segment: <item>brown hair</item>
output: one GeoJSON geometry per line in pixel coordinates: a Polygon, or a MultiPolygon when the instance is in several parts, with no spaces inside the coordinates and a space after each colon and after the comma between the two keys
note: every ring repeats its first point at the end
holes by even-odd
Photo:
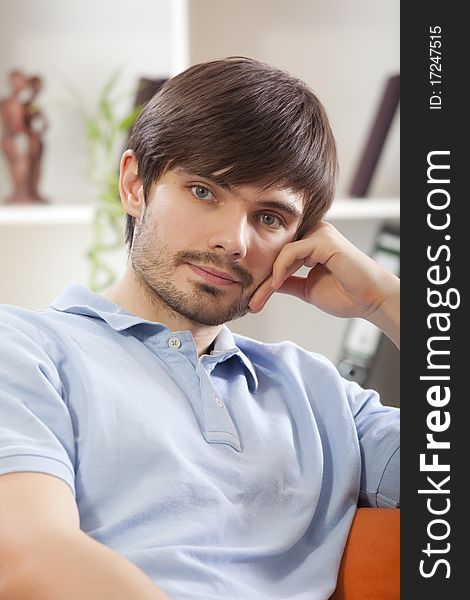
{"type": "MultiPolygon", "coordinates": [[[[304,197],[304,211],[296,234],[299,239],[324,216],[333,199],[338,167],[335,142],[325,110],[316,96],[305,83],[286,72],[255,60],[243,57],[230,57],[195,65],[167,81],[148,103],[135,124],[129,140],[129,148],[134,151],[146,200],[152,185],[166,170],[178,167],[228,186],[248,184],[289,189],[304,197]]],[[[131,246],[136,218],[127,215],[126,242],[131,246]]]]}

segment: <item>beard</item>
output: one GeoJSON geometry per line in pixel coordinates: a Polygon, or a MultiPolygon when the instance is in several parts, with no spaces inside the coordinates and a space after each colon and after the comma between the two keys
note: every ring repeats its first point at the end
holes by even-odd
{"type": "Polygon", "coordinates": [[[156,247],[153,241],[156,237],[154,226],[149,232],[144,218],[135,230],[130,257],[131,263],[144,293],[153,305],[166,307],[193,322],[209,326],[217,326],[243,316],[247,313],[253,290],[250,292],[253,281],[251,274],[237,263],[224,261],[219,254],[208,251],[198,251],[182,250],[170,256],[166,246],[156,247]],[[194,263],[202,265],[213,266],[230,273],[238,280],[238,297],[228,302],[227,291],[223,288],[200,282],[191,282],[192,290],[184,291],[177,287],[173,280],[176,268],[187,263],[194,263]]]}

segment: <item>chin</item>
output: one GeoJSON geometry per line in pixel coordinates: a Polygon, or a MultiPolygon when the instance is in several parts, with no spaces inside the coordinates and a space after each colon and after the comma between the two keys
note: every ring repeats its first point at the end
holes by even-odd
{"type": "Polygon", "coordinates": [[[172,308],[191,321],[208,326],[217,326],[234,320],[247,314],[249,310],[249,302],[251,297],[244,296],[236,301],[227,302],[223,302],[220,290],[211,286],[204,285],[200,285],[197,292],[192,294],[184,299],[184,301],[173,304],[172,308]]]}

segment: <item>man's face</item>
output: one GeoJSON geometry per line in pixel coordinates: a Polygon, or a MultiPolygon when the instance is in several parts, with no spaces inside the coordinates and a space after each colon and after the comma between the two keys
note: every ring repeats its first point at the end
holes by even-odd
{"type": "Polygon", "coordinates": [[[300,195],[284,189],[262,189],[253,185],[242,185],[235,188],[222,187],[205,178],[176,169],[167,172],[152,186],[143,218],[136,222],[131,258],[133,268],[145,290],[156,301],[165,305],[191,321],[212,326],[221,324],[246,314],[251,297],[257,288],[271,273],[273,263],[284,245],[293,240],[303,207],[300,195]]]}

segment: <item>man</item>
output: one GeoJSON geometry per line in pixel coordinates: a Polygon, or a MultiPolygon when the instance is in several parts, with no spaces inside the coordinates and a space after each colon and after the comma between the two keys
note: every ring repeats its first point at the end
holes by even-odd
{"type": "Polygon", "coordinates": [[[0,493],[0,572],[7,598],[220,600],[225,599],[327,599],[334,590],[341,556],[357,504],[398,506],[398,410],[383,406],[374,392],[342,379],[331,363],[290,343],[266,344],[231,334],[225,323],[250,311],[259,312],[275,291],[291,294],[337,316],[362,317],[377,325],[398,344],[399,280],[353,246],[322,218],[333,198],[336,169],[335,143],[322,105],[306,85],[286,73],[250,59],[233,58],[196,65],[169,81],[143,110],[121,160],[120,193],[127,215],[128,267],[121,279],[101,296],[76,285],[69,286],[47,310],[35,312],[5,306],[1,312],[0,493]],[[302,264],[312,268],[305,279],[293,275],[302,264]]]}

